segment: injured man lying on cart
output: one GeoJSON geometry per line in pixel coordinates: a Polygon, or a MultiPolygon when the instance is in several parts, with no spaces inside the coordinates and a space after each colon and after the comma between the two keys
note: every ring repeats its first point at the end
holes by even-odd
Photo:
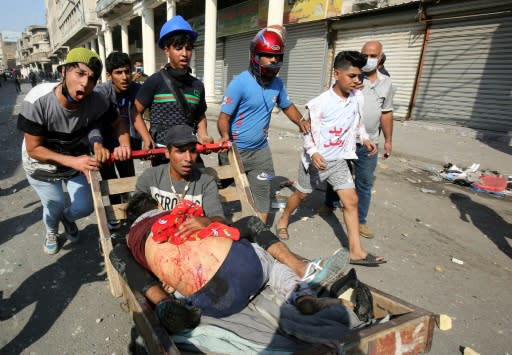
{"type": "MultiPolygon", "coordinates": [[[[197,232],[186,235],[178,233],[178,227],[188,216],[202,216],[202,206],[183,199],[171,212],[158,209],[158,202],[148,194],[137,191],[130,200],[126,212],[131,227],[127,239],[127,246],[139,266],[132,261],[125,245],[117,245],[111,255],[112,262],[131,287],[141,288],[146,296],[156,288],[163,290],[152,282],[140,277],[140,266],[156,276],[169,294],[155,306],[155,311],[162,324],[169,332],[177,346],[186,350],[214,351],[226,353],[241,352],[289,352],[307,348],[314,344],[322,344],[338,349],[342,346],[336,340],[349,333],[367,325],[372,321],[372,302],[370,292],[358,286],[358,295],[356,304],[337,298],[356,278],[353,272],[337,281],[327,290],[314,290],[288,267],[280,263],[259,246],[240,237],[241,233],[246,233],[249,219],[258,217],[244,217],[230,226],[217,222],[211,224],[197,232]]],[[[348,260],[348,252],[342,248],[341,252],[348,260]]]]}

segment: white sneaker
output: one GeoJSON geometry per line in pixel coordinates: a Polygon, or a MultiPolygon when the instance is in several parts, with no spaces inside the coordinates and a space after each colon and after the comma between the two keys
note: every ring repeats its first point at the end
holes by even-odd
{"type": "Polygon", "coordinates": [[[341,248],[337,250],[330,256],[324,259],[318,258],[308,263],[305,274],[302,280],[308,283],[311,288],[316,289],[327,288],[344,273],[344,272],[349,260],[349,254],[348,250],[344,248],[341,248]]]}
{"type": "Polygon", "coordinates": [[[43,248],[44,252],[50,255],[56,254],[59,250],[57,235],[56,233],[51,232],[47,232],[47,233],[45,237],[43,248]]]}

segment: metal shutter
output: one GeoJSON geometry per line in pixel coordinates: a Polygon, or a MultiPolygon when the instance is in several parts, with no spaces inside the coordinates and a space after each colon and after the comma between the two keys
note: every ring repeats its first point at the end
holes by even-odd
{"type": "Polygon", "coordinates": [[[436,120],[451,123],[461,123],[470,127],[505,132],[512,130],[512,119],[510,115],[512,111],[512,16],[504,16],[445,23],[433,23],[429,40],[426,46],[424,64],[420,79],[416,102],[413,112],[413,118],[420,120],[436,120]]]}
{"type": "MultiPolygon", "coordinates": [[[[224,43],[222,39],[218,39],[216,46],[216,54],[214,91],[217,101],[221,101],[224,91],[224,83],[225,79],[224,66],[224,43]]],[[[195,44],[193,57],[191,65],[193,71],[193,75],[200,80],[204,82],[204,42],[200,42],[195,44]]]]}
{"type": "Polygon", "coordinates": [[[225,84],[224,61],[224,43],[223,38],[217,39],[216,50],[215,76],[214,89],[216,100],[220,102],[222,99],[224,92],[225,84]]]}
{"type": "Polygon", "coordinates": [[[292,101],[300,107],[310,100],[321,93],[325,67],[327,47],[326,34],[326,23],[322,21],[318,23],[303,25],[291,26],[287,27],[286,52],[285,50],[284,64],[280,71],[279,76],[284,82],[292,101]]]}
{"type": "Polygon", "coordinates": [[[191,66],[192,70],[192,74],[197,78],[202,81],[204,76],[204,47],[203,42],[199,42],[201,43],[195,43],[191,66]]]}
{"type": "Polygon", "coordinates": [[[234,77],[249,67],[250,53],[250,43],[257,32],[251,32],[243,34],[227,37],[225,41],[225,49],[224,64],[225,75],[224,89],[234,77]]]}
{"type": "Polygon", "coordinates": [[[379,40],[383,46],[383,50],[386,55],[385,67],[389,72],[391,76],[395,90],[394,101],[394,118],[407,118],[408,114],[408,109],[415,83],[417,69],[423,43],[425,28],[424,24],[413,23],[390,26],[382,26],[366,27],[362,29],[338,30],[335,47],[336,53],[343,50],[355,50],[360,51],[364,43],[369,40],[379,40]]]}

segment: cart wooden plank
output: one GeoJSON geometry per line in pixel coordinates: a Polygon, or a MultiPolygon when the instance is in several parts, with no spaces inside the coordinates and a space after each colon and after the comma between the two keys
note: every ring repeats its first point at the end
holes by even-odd
{"type": "Polygon", "coordinates": [[[89,177],[91,184],[95,215],[96,215],[98,227],[100,242],[104,259],[107,276],[111,293],[115,297],[119,297],[123,295],[121,282],[122,279],[113,266],[109,259],[109,255],[113,248],[110,237],[110,232],[107,226],[107,220],[106,213],[100,188],[100,179],[99,172],[90,172],[89,177]]]}
{"type": "MultiPolygon", "coordinates": [[[[368,327],[339,339],[343,343],[347,354],[370,354],[375,355],[400,354],[416,354],[428,352],[431,347],[435,322],[434,314],[391,295],[369,286],[373,296],[375,314],[378,319],[389,314],[391,318],[388,322],[368,327]]],[[[108,195],[131,192],[135,190],[136,177],[104,181],[100,181],[98,173],[92,173],[91,177],[94,203],[102,249],[105,256],[105,263],[111,291],[114,296],[123,296],[131,312],[135,324],[144,341],[150,354],[180,354],[179,350],[156,318],[152,306],[140,292],[130,289],[111,264],[108,255],[112,249],[106,218],[125,219],[125,203],[109,206],[108,195]]],[[[207,172],[222,179],[233,178],[236,185],[218,191],[222,202],[240,201],[241,210],[233,216],[233,220],[250,215],[258,215],[245,173],[235,145],[228,152],[230,166],[209,167],[207,172]]],[[[321,353],[322,347],[315,346],[313,353],[321,353]]],[[[305,350],[299,354],[312,353],[305,350]]]]}

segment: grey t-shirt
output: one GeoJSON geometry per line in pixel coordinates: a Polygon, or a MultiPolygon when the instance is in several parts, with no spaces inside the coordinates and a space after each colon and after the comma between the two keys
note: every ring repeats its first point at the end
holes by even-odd
{"type": "Polygon", "coordinates": [[[370,139],[375,143],[378,143],[379,134],[380,120],[382,113],[393,111],[393,88],[391,78],[385,75],[378,73],[378,79],[373,83],[365,77],[363,82],[364,86],[362,92],[364,96],[363,115],[363,122],[370,139]]]}
{"type": "Polygon", "coordinates": [[[189,185],[184,198],[200,204],[202,207],[206,216],[211,217],[220,217],[225,218],[222,206],[219,198],[217,185],[214,177],[206,174],[202,174],[199,170],[193,169],[191,176],[189,181],[183,181],[173,180],[172,183],[176,192],[172,190],[168,164],[164,164],[152,168],[146,169],[137,180],[136,187],[136,191],[146,192],[152,195],[160,204],[163,210],[172,210],[178,202],[178,198],[177,194],[183,194],[186,186],[189,185]]]}
{"type": "MultiPolygon", "coordinates": [[[[75,110],[66,109],[59,103],[54,90],[59,83],[43,83],[33,88],[25,97],[18,120],[18,128],[24,132],[36,136],[43,137],[43,146],[62,155],[78,156],[90,153],[88,134],[94,129],[99,128],[99,124],[109,108],[109,103],[104,96],[94,91],[84,99],[79,108],[75,110]]],[[[25,141],[23,141],[22,150],[22,158],[24,171],[33,178],[46,181],[58,180],[76,175],[77,171],[68,167],[50,163],[44,163],[30,157],[26,150],[25,141]]]]}

